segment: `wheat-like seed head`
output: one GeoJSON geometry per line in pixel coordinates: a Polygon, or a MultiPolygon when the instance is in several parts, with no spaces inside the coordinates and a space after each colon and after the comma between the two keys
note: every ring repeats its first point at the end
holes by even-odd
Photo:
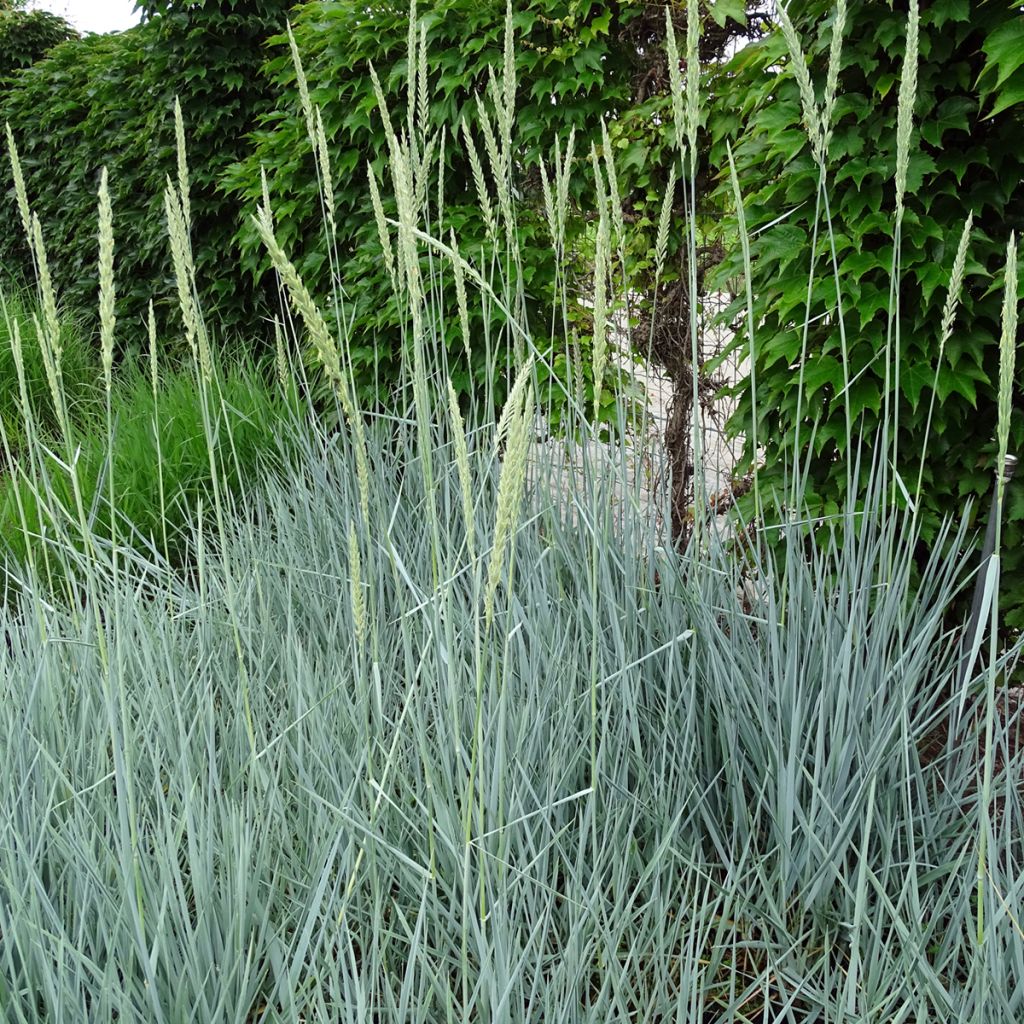
{"type": "Polygon", "coordinates": [[[357,534],[354,524],[350,519],[348,534],[348,553],[350,584],[350,595],[355,632],[358,646],[361,650],[365,645],[367,619],[365,598],[361,577],[361,564],[357,534]]]}
{"type": "Polygon", "coordinates": [[[179,99],[175,96],[174,112],[178,184],[178,189],[182,208],[183,220],[187,230],[191,228],[190,188],[186,144],[182,112],[179,99]]]}
{"type": "Polygon", "coordinates": [[[470,162],[474,183],[484,219],[487,237],[493,240],[496,236],[496,226],[492,207],[480,159],[470,131],[464,119],[460,124],[470,162]]]}
{"type": "Polygon", "coordinates": [[[493,545],[489,562],[485,596],[485,622],[488,630],[493,620],[495,595],[504,568],[506,549],[518,526],[518,518],[527,467],[533,416],[532,386],[524,389],[522,410],[513,416],[506,455],[498,486],[497,505],[493,545]]]}
{"type": "MultiPolygon", "coordinates": [[[[497,130],[496,138],[500,137],[500,145],[495,147],[500,153],[501,160],[500,173],[497,166],[494,170],[495,174],[507,175],[511,150],[511,146],[505,144],[506,133],[506,126],[510,134],[511,124],[506,125],[507,113],[504,107],[504,91],[498,80],[493,66],[489,65],[487,70],[488,76],[488,81],[485,93],[490,99],[494,107],[497,130]]],[[[478,95],[477,99],[482,98],[478,95]]]]}
{"type": "Polygon", "coordinates": [[[99,303],[101,348],[101,357],[106,391],[110,394],[112,383],[112,366],[115,323],[114,241],[111,202],[109,193],[107,167],[102,167],[99,191],[99,303]]]}
{"type": "Polygon", "coordinates": [[[415,125],[415,112],[417,108],[417,7],[416,0],[411,0],[408,18],[407,47],[407,134],[413,161],[417,162],[417,147],[415,125]]]}
{"type": "Polygon", "coordinates": [[[828,150],[832,134],[832,127],[831,123],[836,97],[841,58],[843,36],[845,29],[847,13],[847,0],[838,0],[834,19],[821,123],[822,134],[821,151],[823,159],[827,159],[828,150]]]}
{"type": "Polygon", "coordinates": [[[614,152],[604,118],[602,117],[601,121],[604,162],[607,174],[610,197],[610,209],[615,234],[616,244],[622,247],[625,243],[625,234],[621,200],[614,161],[614,152]]]}
{"type": "Polygon", "coordinates": [[[902,217],[909,165],[909,157],[913,131],[913,114],[916,101],[919,34],[919,10],[917,0],[911,0],[908,20],[906,49],[898,100],[897,121],[896,194],[897,219],[902,217]]]}
{"type": "Polygon", "coordinates": [[[281,248],[275,237],[269,211],[261,207],[253,221],[275,268],[285,285],[291,298],[293,306],[302,319],[328,377],[335,383],[345,385],[339,354],[333,338],[321,313],[294,266],[281,248]]]}
{"type": "Polygon", "coordinates": [[[418,103],[417,112],[418,130],[421,135],[425,136],[429,129],[429,103],[428,80],[427,45],[427,28],[425,24],[420,28],[419,50],[417,67],[418,73],[418,103]]]}
{"type": "Polygon", "coordinates": [[[66,415],[62,381],[60,357],[50,342],[48,333],[44,328],[37,315],[33,312],[32,320],[39,346],[52,403],[65,440],[70,444],[70,433],[66,415]]]}
{"type": "Polygon", "coordinates": [[[168,178],[165,193],[165,212],[179,301],[188,345],[195,361],[200,359],[197,344],[199,329],[198,315],[192,290],[192,277],[189,264],[187,235],[183,220],[183,215],[176,191],[168,178]]]}
{"type": "Polygon", "coordinates": [[[264,208],[271,212],[272,218],[272,208],[269,189],[269,183],[265,165],[261,164],[260,168],[261,182],[261,192],[262,204],[264,208]]]}
{"type": "Polygon", "coordinates": [[[392,146],[390,166],[397,209],[398,231],[398,256],[401,275],[406,285],[414,318],[419,315],[423,294],[420,273],[418,247],[414,231],[416,219],[415,189],[413,179],[412,155],[408,146],[404,146],[396,142],[392,146]]]}
{"type": "Polygon", "coordinates": [[[21,164],[18,151],[9,121],[6,126],[9,159],[11,166],[17,204],[20,216],[27,240],[31,241],[32,237],[31,222],[31,213],[21,164]]]}
{"type": "Polygon", "coordinates": [[[503,116],[502,127],[507,137],[503,140],[507,152],[511,152],[511,133],[514,120],[517,82],[514,54],[514,33],[512,4],[511,0],[507,0],[505,22],[502,83],[503,87],[503,116]]]}
{"type": "Polygon", "coordinates": [[[940,360],[946,343],[951,335],[954,322],[960,299],[965,272],[966,260],[973,220],[973,213],[969,213],[960,238],[952,269],[951,276],[943,311],[940,335],[940,360]]]}
{"type": "Polygon", "coordinates": [[[680,62],[674,24],[672,20],[670,8],[666,6],[665,10],[666,22],[666,43],[674,130],[677,148],[681,157],[685,159],[686,148],[685,139],[685,127],[686,121],[684,85],[679,66],[680,62]]]}
{"type": "Polygon", "coordinates": [[[667,244],[672,215],[676,182],[675,164],[670,165],[668,181],[663,199],[656,238],[656,278],[660,278],[664,265],[667,253],[667,244]]]}
{"type": "Polygon", "coordinates": [[[699,114],[699,89],[700,73],[699,38],[701,25],[697,0],[687,0],[687,40],[686,63],[686,81],[685,85],[686,97],[685,124],[691,162],[691,172],[695,174],[696,166],[697,144],[696,139],[699,114]]]}
{"type": "Polygon", "coordinates": [[[496,456],[521,405],[522,397],[531,379],[533,360],[532,354],[527,360],[517,375],[509,392],[495,431],[493,450],[496,456]]]}
{"type": "Polygon", "coordinates": [[[33,312],[33,322],[39,342],[44,368],[54,407],[65,441],[70,444],[71,437],[64,395],[62,373],[62,347],[55,293],[51,279],[41,226],[38,216],[31,214],[32,242],[35,257],[43,307],[43,323],[33,312]]]}
{"type": "Polygon", "coordinates": [[[1007,248],[1000,348],[1000,367],[998,393],[997,435],[999,454],[998,472],[999,476],[999,496],[1001,501],[1005,482],[1003,469],[1008,451],[1017,340],[1018,299],[1017,247],[1015,234],[1011,233],[1007,248]]]}
{"type": "Polygon", "coordinates": [[[368,161],[367,170],[372,204],[380,243],[386,267],[393,286],[397,288],[395,257],[378,185],[372,165],[368,161]]]}
{"type": "Polygon", "coordinates": [[[369,65],[369,70],[376,100],[384,122],[385,134],[385,138],[389,145],[393,145],[392,140],[396,138],[387,104],[376,72],[371,61],[369,65]]]}
{"type": "Polygon", "coordinates": [[[480,126],[485,141],[485,152],[490,163],[492,177],[495,183],[500,207],[507,224],[510,228],[510,198],[508,194],[508,185],[505,162],[507,156],[499,151],[497,142],[489,116],[481,98],[477,94],[476,101],[480,126]]]}
{"type": "Polygon", "coordinates": [[[37,215],[31,214],[31,237],[33,250],[36,262],[43,308],[44,320],[48,341],[58,365],[62,355],[59,321],[57,311],[55,290],[53,284],[42,234],[41,224],[37,215]]]}
{"type": "Polygon", "coordinates": [[[311,143],[315,145],[315,123],[313,115],[313,108],[308,87],[308,83],[301,58],[291,25],[290,20],[287,25],[287,32],[293,64],[295,68],[297,85],[301,107],[307,127],[307,134],[311,143]]]}
{"type": "Polygon", "coordinates": [[[798,84],[806,133],[811,144],[816,161],[821,165],[825,162],[822,150],[822,126],[806,60],[799,37],[785,8],[780,4],[777,9],[781,29],[789,51],[792,68],[798,84]]]}
{"type": "Polygon", "coordinates": [[[427,198],[427,189],[429,185],[429,174],[430,166],[437,143],[437,136],[433,136],[426,141],[420,165],[416,168],[414,202],[414,208],[419,216],[426,220],[427,214],[426,202],[427,198]]]}
{"type": "Polygon", "coordinates": [[[332,174],[326,138],[320,109],[318,105],[315,110],[315,152],[324,191],[324,200],[329,229],[332,237],[336,234],[335,213],[335,196],[333,188],[332,174]]]}
{"type": "Polygon", "coordinates": [[[571,332],[571,337],[568,349],[568,355],[571,360],[574,397],[575,402],[578,408],[582,409],[585,404],[585,381],[583,371],[583,362],[578,330],[574,327],[571,332]]]}
{"type": "Polygon", "coordinates": [[[334,389],[353,434],[361,508],[364,523],[369,523],[369,464],[362,419],[341,364],[339,352],[324,318],[293,264],[286,255],[275,237],[269,211],[261,208],[252,219],[276,270],[288,291],[293,307],[302,319],[326,374],[334,389]]]}
{"type": "Polygon", "coordinates": [[[450,415],[456,464],[460,485],[463,513],[467,539],[467,546],[471,562],[475,560],[475,521],[472,480],[464,422],[459,408],[458,397],[449,377],[447,384],[450,415]]]}

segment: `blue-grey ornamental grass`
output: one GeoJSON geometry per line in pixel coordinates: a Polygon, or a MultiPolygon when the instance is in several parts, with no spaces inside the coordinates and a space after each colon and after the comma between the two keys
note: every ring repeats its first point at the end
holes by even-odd
{"type": "MultiPolygon", "coordinates": [[[[306,345],[318,351],[339,407],[328,428],[308,409],[281,417],[275,440],[287,456],[265,465],[242,503],[226,483],[231,421],[209,327],[194,299],[185,159],[165,203],[210,484],[186,519],[190,572],[182,573],[107,506],[120,495],[115,416],[109,415],[107,486],[83,490],[75,444],[43,436],[27,400],[17,472],[48,521],[47,544],[30,537],[6,569],[16,586],[0,613],[7,644],[0,663],[0,1017],[11,1022],[660,1022],[997,1022],[1024,1018],[1023,817],[1017,711],[1002,683],[1021,650],[998,651],[979,630],[966,683],[959,687],[960,647],[943,622],[950,597],[973,582],[967,558],[935,556],[912,572],[917,528],[911,504],[898,510],[886,461],[849,470],[871,476],[871,500],[807,531],[790,493],[780,546],[737,545],[703,521],[685,552],[666,544],[629,484],[600,462],[565,482],[531,460],[543,354],[533,347],[516,266],[479,268],[437,224],[432,198],[417,187],[434,147],[404,132],[390,139],[398,218],[377,225],[409,329],[408,385],[381,414],[359,410],[345,351],[274,237],[272,208],[254,211],[294,318],[278,352],[276,386],[295,394],[306,345]],[[498,423],[454,401],[430,326],[437,287],[456,287],[459,306],[497,302],[508,313],[507,349],[517,355],[508,404],[498,423]],[[76,587],[71,602],[42,584],[47,564],[76,587]],[[419,256],[429,249],[439,279],[424,281],[419,256]],[[117,528],[99,535],[92,524],[102,508],[117,528]]],[[[490,93],[495,121],[481,145],[481,192],[511,256],[515,248],[512,30],[490,93]]],[[[602,209],[594,297],[621,295],[616,215],[602,209]]],[[[564,172],[614,174],[607,153],[546,169],[551,223],[557,236],[564,172]]],[[[680,156],[692,152],[696,75],[674,84],[680,156]]],[[[567,386],[568,437],[586,459],[590,411],[567,386]]],[[[60,345],[46,316],[57,304],[41,283],[47,376],[60,382],[60,345]]],[[[410,126],[418,129],[417,35],[410,32],[410,126]]],[[[990,629],[997,589],[990,577],[981,631],[990,629]]],[[[1017,297],[1009,290],[1004,328],[1012,339],[1017,297]]],[[[692,164],[684,158],[679,187],[692,187],[692,164]]]]}

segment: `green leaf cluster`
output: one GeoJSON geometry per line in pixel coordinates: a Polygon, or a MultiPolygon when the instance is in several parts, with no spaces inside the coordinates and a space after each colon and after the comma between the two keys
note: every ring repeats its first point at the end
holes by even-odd
{"type": "MultiPolygon", "coordinates": [[[[712,161],[719,170],[721,196],[731,195],[725,144],[732,144],[751,239],[756,409],[747,377],[733,426],[751,438],[756,414],[758,438],[765,447],[761,489],[781,488],[799,431],[801,460],[809,460],[808,500],[819,512],[843,505],[849,463],[870,457],[855,438],[876,436],[888,398],[897,430],[898,471],[911,491],[922,471],[921,514],[929,543],[942,517],[964,510],[980,526],[993,490],[1002,282],[1008,237],[1024,230],[1024,152],[1019,144],[1024,135],[1024,15],[1006,0],[941,0],[922,9],[917,89],[898,271],[893,277],[897,103],[906,46],[906,5],[850,2],[824,189],[802,123],[801,99],[780,31],[740,51],[725,70],[715,102],[726,117],[714,127],[712,161]],[[941,323],[956,247],[968,214],[974,217],[961,304],[950,339],[940,351],[941,323]],[[853,442],[847,443],[846,411],[852,415],[853,442]],[[926,452],[921,450],[935,397],[926,452]],[[845,357],[839,327],[840,314],[846,331],[845,357]],[[887,338],[893,357],[886,371],[887,338]]],[[[1024,627],[1024,487],[1015,484],[1007,493],[1003,570],[1006,623],[1024,627]]],[[[824,92],[834,14],[830,4],[816,0],[788,4],[819,101],[824,92]]],[[[1024,449],[1024,417],[1019,354],[1010,450],[1024,449]]],[[[751,346],[740,298],[726,314],[738,323],[737,345],[751,346]]],[[[738,250],[720,268],[721,282],[743,271],[738,250]]]]}
{"type": "MultiPolygon", "coordinates": [[[[216,183],[226,167],[244,155],[247,135],[259,114],[272,107],[272,93],[261,73],[263,40],[285,26],[288,0],[254,0],[231,4],[206,1],[162,3],[143,24],[123,33],[73,39],[55,48],[47,58],[26,69],[0,98],[0,121],[9,121],[22,159],[30,202],[39,216],[59,292],[69,307],[94,312],[98,285],[96,196],[101,167],[108,167],[114,214],[120,337],[142,330],[149,301],[154,300],[162,326],[177,322],[177,299],[167,246],[163,194],[167,175],[176,176],[173,100],[180,98],[188,143],[192,197],[193,242],[200,295],[210,322],[226,332],[251,330],[259,303],[240,275],[223,271],[233,263],[231,240],[240,219],[235,202],[218,191],[216,183]]],[[[0,239],[0,262],[31,279],[32,265],[15,205],[10,168],[6,159],[0,162],[0,218],[7,228],[0,239]]]]}
{"type": "Polygon", "coordinates": [[[0,6],[0,89],[8,88],[16,72],[35,63],[54,47],[63,42],[77,37],[75,30],[66,20],[47,11],[37,10],[28,11],[0,6]]]}

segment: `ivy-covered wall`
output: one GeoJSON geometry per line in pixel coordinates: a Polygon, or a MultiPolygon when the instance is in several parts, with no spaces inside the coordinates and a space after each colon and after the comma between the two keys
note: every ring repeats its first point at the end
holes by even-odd
{"type": "MultiPolygon", "coordinates": [[[[983,525],[993,488],[1003,278],[1008,238],[1024,229],[1024,16],[1005,0],[939,0],[921,7],[916,92],[898,273],[898,339],[889,333],[894,244],[897,110],[907,39],[907,4],[849,2],[825,181],[827,210],[803,119],[801,100],[788,47],[780,31],[742,50],[725,71],[712,121],[721,196],[732,194],[724,145],[731,140],[751,238],[757,436],[766,449],[759,477],[763,494],[782,489],[799,429],[801,460],[809,460],[810,476],[805,496],[813,513],[832,514],[844,502],[847,468],[860,454],[867,464],[888,400],[894,421],[899,475],[912,495],[921,472],[920,517],[927,545],[946,514],[959,518],[969,503],[971,524],[983,525]],[[957,246],[969,213],[973,219],[963,292],[952,334],[941,346],[941,322],[957,246]],[[804,319],[808,324],[801,396],[799,388],[804,319]],[[847,410],[854,426],[853,444],[847,444],[847,410]],[[814,270],[808,306],[808,278],[813,258],[814,270]],[[841,307],[846,344],[837,324],[841,307]],[[839,286],[832,271],[833,243],[839,286]]],[[[795,0],[786,8],[802,44],[819,106],[824,93],[835,8],[831,2],[795,0]]],[[[1010,627],[1024,627],[1024,485],[1008,490],[1003,565],[1005,620],[1010,627]]],[[[1019,335],[1010,451],[1024,449],[1024,353],[1019,335]]],[[[734,423],[753,443],[755,409],[748,378],[734,423]]],[[[750,344],[740,296],[728,314],[738,325],[738,345],[750,344]]],[[[720,281],[743,271],[739,247],[721,269],[720,281]]]]}

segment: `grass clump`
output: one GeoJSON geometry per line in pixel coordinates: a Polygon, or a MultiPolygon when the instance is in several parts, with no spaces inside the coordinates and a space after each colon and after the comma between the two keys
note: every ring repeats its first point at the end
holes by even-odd
{"type": "MultiPolygon", "coordinates": [[[[8,286],[0,289],[0,417],[12,456],[23,456],[28,452],[30,431],[36,431],[43,442],[54,443],[60,436],[60,423],[47,376],[39,326],[41,314],[38,304],[22,290],[8,286]],[[29,419],[25,415],[26,401],[29,419]]],[[[75,418],[85,418],[102,408],[102,398],[99,363],[85,333],[80,330],[72,317],[64,316],[61,321],[59,342],[62,352],[63,390],[70,415],[75,418]]],[[[5,472],[9,467],[5,457],[3,465],[5,472]]]]}
{"type": "MultiPolygon", "coordinates": [[[[175,219],[179,292],[197,355],[176,402],[113,399],[104,421],[112,509],[126,521],[148,461],[170,470],[172,458],[125,428],[176,412],[196,479],[209,480],[210,508],[180,525],[195,571],[184,576],[156,554],[127,556],[129,532],[118,525],[107,538],[81,510],[48,549],[52,565],[81,573],[86,605],[43,599],[38,561],[19,567],[26,585],[0,613],[8,648],[0,667],[0,739],[10,769],[0,775],[0,994],[11,1021],[406,1022],[537,1020],[745,1022],[996,1021],[1024,1016],[1024,935],[1015,908],[1024,889],[1021,711],[1002,684],[1022,653],[995,645],[999,537],[969,667],[943,617],[971,577],[965,539],[951,524],[925,566],[914,567],[922,523],[895,501],[885,466],[849,467],[859,494],[811,533],[777,508],[779,544],[737,551],[705,520],[685,550],[667,544],[623,472],[582,444],[580,472],[565,478],[536,455],[535,420],[544,354],[514,307],[515,283],[481,270],[421,223],[406,194],[387,225],[399,240],[396,281],[410,358],[391,409],[364,414],[351,390],[350,338],[333,338],[264,207],[257,222],[295,310],[326,362],[341,429],[245,403],[218,366],[189,282],[185,187],[179,186],[175,219]],[[503,303],[522,349],[504,412],[495,418],[490,394],[461,406],[431,326],[447,307],[416,275],[424,254],[459,264],[466,303],[503,303]],[[232,466],[269,431],[291,456],[233,503],[232,466]]],[[[79,510],[103,506],[84,469],[68,473],[79,510]]],[[[584,400],[566,393],[576,436],[597,440],[584,400]]],[[[395,138],[394,187],[408,188],[410,140],[395,138]]],[[[49,482],[51,457],[38,445],[28,471],[49,482]]]]}
{"type": "MultiPolygon", "coordinates": [[[[492,453],[495,424],[470,420],[467,428],[474,520],[464,518],[465,476],[446,421],[433,422],[433,493],[414,466],[418,426],[375,422],[368,431],[372,524],[363,526],[354,452],[337,435],[295,434],[296,457],[219,539],[208,524],[191,526],[191,545],[207,553],[189,581],[154,566],[96,586],[108,652],[101,656],[89,610],[43,609],[45,643],[9,609],[0,734],[10,759],[0,798],[13,838],[0,853],[0,968],[10,1020],[171,1019],[187,1011],[206,1021],[551,1019],[566,1013],[576,1020],[809,1020],[898,1019],[908,1006],[923,1020],[991,1020],[994,1009],[1022,1010],[1012,968],[1023,942],[1011,913],[1024,859],[1015,712],[996,698],[983,942],[973,939],[979,797],[975,701],[958,713],[957,659],[940,617],[965,567],[934,561],[920,588],[888,565],[909,563],[915,538],[898,518],[872,518],[855,549],[838,543],[856,515],[833,524],[836,541],[771,572],[753,612],[737,596],[738,577],[719,547],[698,558],[663,549],[637,521],[623,534],[599,511],[614,481],[596,476],[567,497],[533,484],[508,535],[516,561],[489,598],[489,559],[506,514],[492,453]],[[434,502],[445,559],[438,580],[423,511],[434,502]],[[940,756],[922,754],[939,723],[955,723],[940,756]],[[134,591],[143,576],[153,597],[141,604],[134,591]],[[579,521],[565,521],[564,501],[577,502],[579,521]]],[[[805,539],[795,526],[786,543],[803,553],[805,539]]]]}
{"type": "Polygon", "coordinates": [[[286,456],[280,426],[299,411],[295,389],[286,394],[254,365],[244,363],[219,367],[206,400],[189,367],[171,368],[154,379],[149,367],[138,364],[122,369],[111,395],[112,436],[107,438],[102,403],[78,419],[71,445],[76,457],[72,468],[60,450],[40,450],[31,472],[26,467],[0,481],[0,528],[6,554],[17,564],[53,565],[51,584],[65,577],[66,560],[56,553],[68,543],[80,553],[86,549],[74,514],[76,485],[88,514],[89,544],[109,550],[114,534],[145,557],[166,560],[172,567],[183,568],[197,557],[188,526],[201,508],[213,507],[213,475],[236,504],[244,500],[245,491],[286,456]],[[214,439],[212,466],[204,417],[208,412],[214,439]]]}

